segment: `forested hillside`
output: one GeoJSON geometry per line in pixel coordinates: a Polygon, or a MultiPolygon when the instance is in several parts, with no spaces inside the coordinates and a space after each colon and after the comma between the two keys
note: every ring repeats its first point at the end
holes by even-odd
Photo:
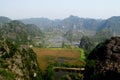
{"type": "Polygon", "coordinates": [[[27,44],[28,42],[32,43],[32,39],[36,38],[34,37],[39,37],[40,38],[41,37],[42,39],[43,34],[40,29],[36,26],[32,24],[26,24],[26,25],[23,23],[19,21],[15,20],[13,21],[11,21],[7,23],[5,23],[2,25],[0,25],[0,39],[7,39],[8,38],[15,41],[16,42],[22,44],[27,44]]]}

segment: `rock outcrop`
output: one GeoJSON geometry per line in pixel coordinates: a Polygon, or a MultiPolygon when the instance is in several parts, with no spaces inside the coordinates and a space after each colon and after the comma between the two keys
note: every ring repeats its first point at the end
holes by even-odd
{"type": "Polygon", "coordinates": [[[33,50],[25,46],[21,46],[21,47],[16,45],[15,43],[12,43],[12,41],[5,40],[7,41],[0,41],[0,80],[42,80],[42,74],[37,62],[35,52],[34,54],[33,50]]]}
{"type": "Polygon", "coordinates": [[[83,80],[120,80],[120,37],[112,37],[111,39],[107,40],[103,43],[99,44],[89,55],[88,57],[88,61],[86,67],[84,77],[85,75],[85,79],[83,80]]]}

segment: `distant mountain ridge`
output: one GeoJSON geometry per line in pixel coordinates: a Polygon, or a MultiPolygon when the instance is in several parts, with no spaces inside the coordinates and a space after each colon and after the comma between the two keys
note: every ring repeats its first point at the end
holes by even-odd
{"type": "Polygon", "coordinates": [[[120,16],[114,16],[106,20],[102,26],[104,26],[103,29],[106,28],[104,29],[108,29],[112,31],[113,33],[118,34],[120,35],[120,16]]]}
{"type": "Polygon", "coordinates": [[[32,18],[19,20],[21,21],[26,24],[26,23],[29,24],[27,23],[32,24],[34,24],[41,28],[42,29],[51,28],[64,29],[62,28],[67,29],[69,30],[70,29],[84,30],[93,31],[99,31],[104,29],[108,29],[114,32],[114,33],[119,35],[120,33],[120,26],[119,28],[120,22],[120,16],[114,16],[110,18],[104,20],[100,19],[84,18],[79,18],[81,17],[71,15],[70,17],[69,15],[69,17],[62,20],[51,20],[47,18],[32,18]]]}
{"type": "MultiPolygon", "coordinates": [[[[88,35],[94,35],[96,31],[97,32],[105,29],[107,29],[113,32],[115,36],[116,35],[120,35],[120,16],[114,16],[110,18],[104,20],[100,19],[84,18],[79,18],[81,17],[70,15],[72,16],[70,16],[67,18],[60,20],[61,19],[51,20],[47,18],[31,18],[18,20],[20,21],[27,25],[28,24],[32,24],[33,26],[33,23],[35,27],[35,25],[38,27],[43,31],[50,32],[57,32],[55,31],[60,32],[66,34],[67,32],[72,31],[73,33],[73,34],[77,35],[75,34],[88,35]]],[[[8,22],[12,21],[12,20],[6,17],[0,17],[0,25],[8,22]]],[[[32,29],[35,33],[35,31],[37,31],[37,29],[35,30],[33,30],[35,28],[32,29]]]]}
{"type": "Polygon", "coordinates": [[[94,26],[93,30],[97,28],[95,27],[98,26],[98,23],[99,25],[102,20],[93,19],[87,18],[80,18],[76,16],[71,15],[70,17],[69,15],[69,17],[62,20],[59,19],[55,20],[51,20],[47,18],[32,18],[19,20],[26,24],[34,24],[41,28],[52,27],[50,26],[61,28],[65,27],[63,28],[71,28],[72,29],[73,28],[82,29],[86,28],[84,29],[92,29],[88,27],[90,26],[88,25],[93,26],[94,26]]]}

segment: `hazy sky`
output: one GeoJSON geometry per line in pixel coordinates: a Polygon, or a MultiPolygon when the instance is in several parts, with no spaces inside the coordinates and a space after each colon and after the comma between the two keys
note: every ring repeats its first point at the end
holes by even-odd
{"type": "Polygon", "coordinates": [[[73,15],[86,18],[88,17],[91,18],[108,18],[112,16],[120,16],[120,0],[0,0],[0,16],[5,16],[9,17],[13,19],[18,19],[36,17],[46,17],[51,19],[55,19],[57,18],[62,19],[69,16],[69,15],[73,15]]]}

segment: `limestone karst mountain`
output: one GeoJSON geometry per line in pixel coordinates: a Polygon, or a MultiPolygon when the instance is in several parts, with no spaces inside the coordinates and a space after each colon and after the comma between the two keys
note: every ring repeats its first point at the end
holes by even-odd
{"type": "Polygon", "coordinates": [[[23,23],[19,21],[15,20],[13,21],[11,21],[2,25],[0,28],[0,39],[3,38],[8,38],[13,40],[18,43],[23,44],[27,44],[28,40],[29,37],[29,41],[32,41],[33,38],[38,37],[42,37],[43,35],[41,31],[36,25],[30,24],[26,24],[26,25],[23,23]]]}
{"type": "Polygon", "coordinates": [[[11,41],[5,40],[7,41],[0,41],[0,80],[42,80],[42,74],[37,62],[35,53],[34,53],[32,49],[26,46],[19,46],[11,41]]]}
{"type": "Polygon", "coordinates": [[[83,80],[120,80],[120,37],[112,37],[111,39],[107,40],[103,43],[100,44],[89,54],[88,59],[87,66],[86,64],[85,77],[84,75],[85,79],[83,80]]]}
{"type": "Polygon", "coordinates": [[[57,19],[55,20],[51,20],[47,18],[31,18],[19,20],[26,24],[34,24],[43,29],[46,29],[51,27],[52,28],[57,28],[62,29],[62,28],[66,29],[70,30],[68,29],[72,29],[85,30],[86,31],[87,29],[87,33],[89,31],[99,31],[103,29],[108,29],[112,31],[117,34],[120,34],[119,29],[120,20],[120,16],[112,16],[111,18],[105,19],[99,19],[87,18],[83,18],[76,16],[71,15],[71,16],[68,17],[61,20],[57,19]]]}

